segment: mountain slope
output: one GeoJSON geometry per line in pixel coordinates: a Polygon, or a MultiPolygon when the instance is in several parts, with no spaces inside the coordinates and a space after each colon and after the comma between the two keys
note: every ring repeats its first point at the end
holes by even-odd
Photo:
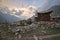
{"type": "Polygon", "coordinates": [[[21,19],[15,16],[9,14],[5,14],[0,11],[0,23],[5,22],[14,22],[22,20],[21,19]]]}
{"type": "Polygon", "coordinates": [[[8,21],[1,15],[3,15],[1,11],[0,13],[0,23],[3,23],[8,21]]]}
{"type": "Polygon", "coordinates": [[[51,6],[53,7],[49,8],[49,10],[53,10],[52,15],[51,13],[51,17],[60,17],[60,5],[54,5],[56,6],[51,6]]]}

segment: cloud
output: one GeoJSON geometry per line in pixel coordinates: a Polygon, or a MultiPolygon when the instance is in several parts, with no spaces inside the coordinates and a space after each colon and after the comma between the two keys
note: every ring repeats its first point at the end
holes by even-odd
{"type": "Polygon", "coordinates": [[[21,4],[21,0],[2,0],[1,4],[2,4],[9,7],[12,6],[18,7],[19,5],[19,8],[21,4]]]}
{"type": "Polygon", "coordinates": [[[32,5],[29,5],[29,6],[21,8],[20,8],[19,12],[15,12],[17,13],[12,15],[16,15],[14,16],[25,19],[27,19],[33,16],[34,15],[36,14],[34,13],[36,9],[36,7],[32,5]]]}
{"type": "MultiPolygon", "coordinates": [[[[21,18],[26,19],[27,19],[33,16],[34,15],[36,14],[34,13],[36,9],[36,7],[32,5],[28,5],[28,6],[20,8],[15,7],[11,9],[10,8],[6,11],[7,7],[4,7],[3,10],[5,8],[5,12],[8,12],[8,10],[10,10],[9,14],[17,17],[23,19],[21,18]]],[[[6,13],[6,14],[7,14],[8,13],[6,13]]]]}
{"type": "Polygon", "coordinates": [[[36,0],[2,0],[2,4],[9,7],[24,7],[28,5],[35,5],[36,4],[36,0]]]}
{"type": "Polygon", "coordinates": [[[21,16],[20,15],[24,12],[21,10],[20,9],[18,13],[17,11],[15,15],[21,16]]]}
{"type": "Polygon", "coordinates": [[[24,11],[22,15],[20,16],[23,16],[27,18],[29,18],[33,16],[34,15],[36,14],[34,13],[36,9],[36,7],[32,5],[28,6],[28,7],[23,9],[24,11]],[[31,8],[31,9],[30,10],[30,8],[31,8]]]}
{"type": "Polygon", "coordinates": [[[3,1],[1,0],[0,0],[1,3],[3,1]]]}

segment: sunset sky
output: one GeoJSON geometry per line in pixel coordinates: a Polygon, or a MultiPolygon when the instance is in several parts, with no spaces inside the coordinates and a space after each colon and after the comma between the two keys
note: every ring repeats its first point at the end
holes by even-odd
{"type": "Polygon", "coordinates": [[[13,8],[17,8],[24,7],[28,7],[29,5],[34,6],[38,8],[39,7],[44,7],[50,3],[56,4],[60,4],[60,0],[0,0],[0,5],[2,6],[6,6],[12,9],[13,8]]]}
{"type": "Polygon", "coordinates": [[[13,9],[17,11],[21,10],[19,11],[23,10],[22,13],[22,15],[18,15],[14,14],[13,15],[17,17],[21,17],[20,16],[29,18],[33,16],[34,15],[34,11],[38,9],[39,9],[39,11],[45,10],[50,7],[54,5],[60,5],[60,0],[0,0],[0,8],[4,7],[8,7],[10,9],[8,10],[13,10],[13,9]]]}

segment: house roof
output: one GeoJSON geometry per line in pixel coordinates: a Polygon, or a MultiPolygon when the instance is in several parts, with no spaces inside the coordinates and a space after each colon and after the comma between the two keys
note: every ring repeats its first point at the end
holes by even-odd
{"type": "Polygon", "coordinates": [[[49,13],[50,11],[51,15],[51,18],[60,18],[60,5],[57,5],[53,6],[47,10],[46,11],[38,12],[36,13],[49,13]]]}
{"type": "Polygon", "coordinates": [[[45,10],[47,11],[37,12],[40,13],[50,13],[54,11],[51,10],[45,10]]]}

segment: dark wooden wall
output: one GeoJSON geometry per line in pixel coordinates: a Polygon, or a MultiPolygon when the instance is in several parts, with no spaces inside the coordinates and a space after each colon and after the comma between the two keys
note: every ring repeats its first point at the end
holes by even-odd
{"type": "Polygon", "coordinates": [[[60,22],[60,18],[51,18],[52,20],[50,21],[60,22]]]}
{"type": "Polygon", "coordinates": [[[37,13],[38,16],[36,17],[35,18],[36,21],[50,21],[50,15],[52,12],[51,10],[50,12],[42,13],[37,13]]]}

